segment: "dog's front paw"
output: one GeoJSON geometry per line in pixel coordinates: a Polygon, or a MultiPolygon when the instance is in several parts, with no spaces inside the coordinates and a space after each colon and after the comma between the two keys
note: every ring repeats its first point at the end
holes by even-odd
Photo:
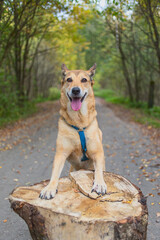
{"type": "Polygon", "coordinates": [[[57,191],[56,190],[53,186],[49,186],[49,185],[45,187],[41,192],[39,196],[39,198],[48,200],[54,198],[57,191]]]}
{"type": "Polygon", "coordinates": [[[105,195],[107,192],[107,184],[106,186],[105,182],[101,183],[99,183],[95,181],[94,180],[93,186],[91,192],[96,192],[99,196],[100,194],[105,195]]]}

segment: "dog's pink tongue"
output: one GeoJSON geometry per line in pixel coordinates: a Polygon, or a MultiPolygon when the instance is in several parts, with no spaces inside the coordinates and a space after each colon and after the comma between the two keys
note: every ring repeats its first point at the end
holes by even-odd
{"type": "Polygon", "coordinates": [[[80,98],[73,98],[71,104],[72,109],[75,111],[76,111],[80,110],[82,102],[81,102],[80,98]]]}

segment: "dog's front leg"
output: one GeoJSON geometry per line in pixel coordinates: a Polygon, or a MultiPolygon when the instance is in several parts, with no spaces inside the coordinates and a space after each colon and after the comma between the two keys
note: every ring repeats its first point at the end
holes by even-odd
{"type": "Polygon", "coordinates": [[[55,195],[57,190],[58,182],[59,178],[65,162],[66,158],[69,156],[70,152],[66,150],[67,151],[65,151],[61,149],[60,150],[56,152],[55,158],[53,164],[52,174],[51,179],[49,183],[41,192],[39,197],[42,199],[50,199],[54,198],[55,195]]]}
{"type": "Polygon", "coordinates": [[[107,186],[105,182],[104,183],[103,172],[105,169],[105,165],[104,156],[103,152],[99,153],[94,154],[93,160],[94,166],[95,171],[94,180],[93,186],[91,191],[93,192],[97,192],[98,195],[102,194],[103,195],[107,193],[107,186]]]}

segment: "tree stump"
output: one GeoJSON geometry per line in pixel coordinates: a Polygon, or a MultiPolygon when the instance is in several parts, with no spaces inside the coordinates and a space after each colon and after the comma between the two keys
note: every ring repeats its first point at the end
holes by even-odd
{"type": "Polygon", "coordinates": [[[11,204],[11,208],[25,220],[29,228],[33,240],[80,240],[84,239],[91,240],[121,240],[137,240],[146,239],[148,217],[146,201],[141,192],[140,189],[123,177],[112,173],[104,172],[104,178],[108,188],[108,194],[103,196],[98,196],[95,192],[91,193],[91,189],[93,182],[93,171],[84,171],[82,170],[70,173],[69,177],[59,179],[58,192],[53,200],[41,200],[39,197],[40,191],[49,183],[46,181],[26,187],[24,186],[16,188],[11,194],[9,198],[11,204]]]}

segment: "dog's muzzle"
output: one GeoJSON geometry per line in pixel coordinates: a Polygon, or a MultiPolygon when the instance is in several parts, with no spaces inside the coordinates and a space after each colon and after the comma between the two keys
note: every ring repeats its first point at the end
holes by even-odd
{"type": "Polygon", "coordinates": [[[87,91],[82,97],[81,90],[79,87],[73,87],[71,91],[71,95],[70,96],[68,92],[67,95],[71,103],[72,110],[76,111],[80,110],[82,103],[84,100],[87,94],[87,91]]]}

